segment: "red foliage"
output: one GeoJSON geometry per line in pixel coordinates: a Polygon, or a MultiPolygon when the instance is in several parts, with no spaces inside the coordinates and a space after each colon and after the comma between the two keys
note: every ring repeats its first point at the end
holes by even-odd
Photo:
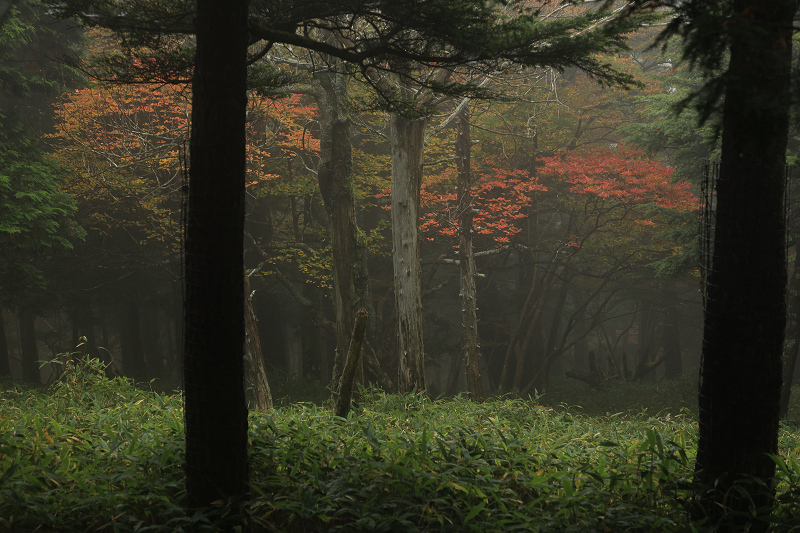
{"type": "MultiPolygon", "coordinates": [[[[475,233],[489,237],[498,244],[507,244],[511,237],[522,230],[516,222],[526,217],[525,208],[530,205],[535,192],[547,190],[535,178],[525,171],[517,169],[510,170],[493,166],[494,161],[489,158],[479,162],[484,171],[475,173],[476,177],[472,190],[472,208],[476,210],[473,220],[475,233]]],[[[452,185],[455,180],[455,169],[451,168],[423,184],[421,195],[423,206],[427,210],[422,216],[421,232],[429,240],[433,240],[435,235],[456,236],[458,231],[458,193],[452,185]]]]}
{"type": "Polygon", "coordinates": [[[698,205],[697,200],[691,192],[689,183],[685,181],[672,182],[671,177],[674,169],[668,167],[647,157],[640,151],[619,146],[617,149],[595,149],[578,153],[571,152],[563,155],[538,159],[545,165],[540,169],[541,174],[565,180],[572,185],[571,191],[580,194],[589,194],[604,199],[626,203],[637,203],[654,204],[660,207],[682,211],[696,209],[698,205]]]}

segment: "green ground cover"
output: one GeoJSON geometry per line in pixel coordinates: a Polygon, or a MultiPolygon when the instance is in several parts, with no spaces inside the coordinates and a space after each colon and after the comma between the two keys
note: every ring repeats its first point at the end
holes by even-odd
{"type": "MultiPolygon", "coordinates": [[[[309,403],[294,403],[267,413],[252,413],[250,421],[252,495],[246,520],[255,531],[682,531],[705,527],[687,522],[686,510],[693,499],[688,489],[697,427],[689,407],[680,410],[682,397],[666,403],[679,407],[652,413],[638,406],[609,404],[613,409],[545,405],[547,396],[534,400],[498,399],[477,405],[463,398],[436,400],[420,395],[389,395],[367,389],[348,419],[334,418],[328,409],[309,403]]],[[[0,396],[0,531],[215,531],[237,520],[229,507],[184,512],[181,396],[145,391],[122,379],[107,380],[92,365],[67,372],[48,389],[26,389],[4,381],[0,396]]],[[[800,440],[791,422],[782,429],[775,531],[800,530],[800,465],[796,462],[800,440]]],[[[615,400],[682,393],[684,385],[652,383],[594,392],[615,400]]],[[[591,393],[577,388],[570,395],[591,393]]]]}

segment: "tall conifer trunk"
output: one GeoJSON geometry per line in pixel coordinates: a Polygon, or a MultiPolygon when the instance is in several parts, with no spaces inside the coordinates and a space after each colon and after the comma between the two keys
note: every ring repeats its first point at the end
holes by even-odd
{"type": "Polygon", "coordinates": [[[391,187],[391,204],[394,278],[396,313],[398,324],[398,391],[425,390],[424,354],[422,321],[421,278],[418,227],[424,146],[425,119],[408,119],[394,112],[390,119],[391,155],[392,166],[391,187]]]}
{"type": "MultiPolygon", "coordinates": [[[[349,112],[347,108],[347,77],[340,73],[324,72],[315,76],[323,91],[318,100],[322,127],[318,181],[325,208],[331,220],[334,285],[334,297],[337,333],[337,354],[331,381],[335,389],[338,385],[350,343],[352,328],[358,309],[368,306],[369,295],[367,269],[366,247],[360,238],[356,218],[353,190],[352,153],[349,112]]],[[[363,376],[363,370],[356,373],[363,376]]],[[[360,371],[364,364],[359,364],[360,371]]]]}
{"type": "Polygon", "coordinates": [[[243,359],[245,342],[243,240],[244,229],[246,74],[247,26],[248,4],[246,0],[197,0],[197,50],[193,86],[189,200],[186,245],[185,353],[184,358],[187,492],[190,506],[205,505],[215,501],[244,498],[247,488],[247,413],[243,383],[243,359]]]}
{"type": "MultiPolygon", "coordinates": [[[[726,77],[720,176],[717,185],[717,216],[712,267],[708,282],[708,298],[705,314],[700,393],[700,424],[695,476],[698,488],[715,486],[715,490],[701,496],[699,517],[708,516],[725,531],[744,526],[754,508],[763,519],[772,505],[773,492],[769,489],[776,465],[767,454],[777,454],[778,416],[781,381],[781,357],[785,319],[786,265],[785,261],[784,172],[788,125],[792,30],[792,19],[798,3],[793,0],[732,0],[730,61],[726,77]],[[753,502],[731,487],[736,481],[742,482],[753,502]],[[751,481],[752,477],[764,480],[764,486],[751,481]]],[[[766,529],[765,521],[755,529],[766,529]]]]}
{"type": "Polygon", "coordinates": [[[483,401],[485,396],[480,366],[480,355],[477,322],[477,310],[476,269],[473,251],[473,212],[471,190],[472,183],[470,151],[471,147],[469,107],[465,105],[458,116],[458,137],[456,143],[456,156],[458,175],[459,239],[459,253],[462,307],[462,324],[466,370],[467,389],[472,400],[483,401]]]}

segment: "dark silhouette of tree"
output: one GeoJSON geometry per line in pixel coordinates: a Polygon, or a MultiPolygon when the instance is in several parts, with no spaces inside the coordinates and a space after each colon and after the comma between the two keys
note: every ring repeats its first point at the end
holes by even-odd
{"type": "Polygon", "coordinates": [[[224,3],[213,0],[198,0],[197,5],[197,45],[193,83],[190,183],[186,246],[185,352],[184,357],[187,491],[190,505],[205,505],[218,500],[243,498],[247,488],[247,411],[243,383],[243,357],[245,338],[243,240],[244,224],[246,87],[247,19],[247,0],[232,0],[224,3]]]}
{"type": "Polygon", "coordinates": [[[708,282],[701,369],[699,437],[695,474],[698,501],[695,516],[724,531],[743,530],[752,522],[752,530],[766,530],[775,492],[771,483],[776,466],[768,454],[777,453],[785,311],[786,268],[784,203],[786,150],[789,120],[792,32],[797,0],[668,1],[664,2],[638,2],[645,5],[670,5],[677,10],[663,37],[678,33],[683,36],[683,55],[695,68],[712,75],[691,99],[703,120],[721,111],[722,133],[720,171],[717,187],[717,214],[712,262],[708,282]]]}
{"type": "Polygon", "coordinates": [[[784,336],[786,272],[784,201],[785,185],[785,153],[788,133],[792,19],[797,9],[797,1],[735,0],[727,3],[728,11],[721,18],[730,35],[730,63],[724,75],[724,95],[721,166],[717,189],[717,219],[705,317],[700,390],[700,428],[695,475],[697,484],[715,489],[701,496],[702,516],[709,516],[712,523],[724,522],[725,527],[740,526],[751,519],[751,505],[762,519],[769,513],[773,495],[771,486],[775,465],[767,454],[777,454],[778,414],[782,374],[781,356],[784,336]],[[731,488],[740,481],[749,493],[748,497],[731,488]],[[753,477],[763,480],[764,485],[751,481],[753,477]]]}

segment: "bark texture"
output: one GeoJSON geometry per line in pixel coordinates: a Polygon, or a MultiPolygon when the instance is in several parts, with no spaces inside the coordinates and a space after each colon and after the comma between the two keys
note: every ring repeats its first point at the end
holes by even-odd
{"type": "Polygon", "coordinates": [[[346,355],[344,367],[341,375],[341,379],[339,384],[335,407],[335,414],[340,417],[346,418],[350,410],[353,390],[357,371],[360,361],[360,357],[362,346],[366,332],[368,315],[366,310],[362,308],[357,312],[353,326],[350,344],[346,355]]]}
{"type": "Polygon", "coordinates": [[[470,151],[471,147],[469,107],[465,105],[459,114],[458,121],[458,137],[456,143],[456,158],[458,174],[458,201],[460,234],[459,251],[462,309],[462,329],[463,333],[467,388],[473,401],[483,401],[485,397],[481,372],[477,312],[476,268],[473,252],[473,212],[471,190],[472,183],[470,151]]]}
{"type": "Polygon", "coordinates": [[[424,354],[422,320],[421,283],[418,226],[424,145],[425,119],[409,119],[397,114],[391,114],[390,124],[392,174],[391,179],[392,197],[391,204],[395,300],[398,325],[398,391],[425,390],[424,354]]]}
{"type": "Polygon", "coordinates": [[[252,399],[251,408],[258,410],[265,411],[273,408],[273,402],[260,342],[260,336],[258,331],[257,320],[253,307],[250,286],[248,277],[245,272],[244,279],[245,324],[246,328],[245,343],[245,371],[246,392],[249,391],[252,399]]]}
{"type": "Polygon", "coordinates": [[[324,72],[314,76],[322,90],[318,98],[321,120],[321,145],[318,181],[325,208],[330,218],[334,284],[334,304],[336,316],[337,340],[337,350],[332,379],[334,389],[338,388],[345,357],[349,346],[352,327],[358,309],[367,305],[369,298],[366,249],[357,225],[353,192],[352,153],[350,118],[347,107],[347,77],[340,73],[324,72]]]}
{"type": "MultiPolygon", "coordinates": [[[[789,113],[789,89],[791,57],[791,25],[797,2],[784,0],[733,0],[732,34],[724,109],[720,176],[717,185],[717,219],[705,317],[699,405],[699,436],[695,475],[699,495],[697,517],[705,517],[722,530],[743,530],[752,518],[751,509],[764,520],[772,505],[773,492],[769,488],[776,466],[767,454],[777,454],[778,419],[781,382],[781,355],[784,333],[786,280],[784,198],[785,186],[784,173],[789,113]],[[732,488],[735,482],[741,483],[749,497],[732,488]],[[764,481],[763,485],[751,481],[753,477],[764,481]]],[[[766,529],[766,522],[756,522],[754,529],[766,529]]]]}
{"type": "Polygon", "coordinates": [[[796,367],[796,363],[800,346],[800,322],[798,314],[800,310],[800,266],[800,254],[796,254],[794,266],[787,296],[787,320],[783,352],[783,379],[780,404],[780,419],[787,418],[791,393],[791,389],[796,367]]]}
{"type": "Polygon", "coordinates": [[[185,353],[184,357],[187,494],[189,506],[205,505],[220,500],[243,499],[247,489],[247,413],[243,383],[243,361],[245,338],[243,253],[245,170],[246,54],[248,34],[246,0],[197,0],[197,50],[193,86],[189,200],[186,245],[185,353]]]}

